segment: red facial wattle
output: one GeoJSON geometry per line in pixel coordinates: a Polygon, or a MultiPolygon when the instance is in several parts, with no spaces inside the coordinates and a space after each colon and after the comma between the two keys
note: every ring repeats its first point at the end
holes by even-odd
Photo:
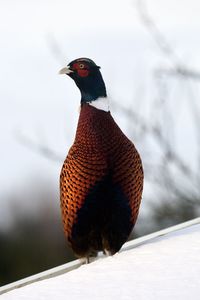
{"type": "Polygon", "coordinates": [[[88,67],[80,68],[80,64],[76,63],[74,64],[73,65],[72,69],[77,71],[78,75],[81,77],[87,77],[89,74],[89,70],[86,68],[88,67]]]}
{"type": "Polygon", "coordinates": [[[79,76],[83,77],[87,77],[89,73],[90,72],[86,69],[78,69],[77,72],[79,76]]]}

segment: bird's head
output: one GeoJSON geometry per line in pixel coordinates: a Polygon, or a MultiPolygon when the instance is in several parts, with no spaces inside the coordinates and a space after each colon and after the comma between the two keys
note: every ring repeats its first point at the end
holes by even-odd
{"type": "Polygon", "coordinates": [[[100,72],[100,67],[95,64],[91,59],[85,58],[79,58],[75,60],[74,60],[67,65],[67,67],[62,68],[59,72],[59,74],[65,74],[72,78],[73,79],[80,90],[81,94],[81,103],[90,102],[95,100],[101,97],[106,97],[106,90],[104,82],[102,76],[100,72]]]}

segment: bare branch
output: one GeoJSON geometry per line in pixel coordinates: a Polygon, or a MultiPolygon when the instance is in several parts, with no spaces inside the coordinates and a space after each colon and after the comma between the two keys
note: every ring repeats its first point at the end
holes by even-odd
{"type": "Polygon", "coordinates": [[[23,135],[20,131],[16,131],[15,133],[15,137],[20,143],[36,153],[38,153],[44,157],[51,160],[59,163],[63,161],[63,157],[57,153],[56,152],[56,151],[48,147],[44,144],[39,144],[39,143],[34,141],[30,138],[27,136],[23,135]]]}
{"type": "Polygon", "coordinates": [[[194,80],[200,80],[200,72],[195,71],[191,69],[187,69],[184,67],[181,68],[179,67],[175,69],[173,68],[169,69],[165,68],[157,68],[155,71],[155,75],[158,76],[165,74],[163,75],[171,76],[180,77],[184,79],[185,77],[186,79],[190,78],[194,80]]]}
{"type": "Polygon", "coordinates": [[[191,79],[200,80],[200,72],[195,71],[187,68],[183,62],[177,55],[174,50],[174,49],[170,43],[169,43],[164,35],[159,29],[153,19],[148,12],[146,4],[144,0],[137,0],[136,3],[136,7],[141,20],[147,31],[149,32],[161,51],[169,60],[172,64],[172,69],[167,70],[161,69],[160,71],[164,72],[169,75],[191,78],[191,79]]]}
{"type": "Polygon", "coordinates": [[[50,50],[53,56],[59,63],[63,64],[64,61],[67,61],[66,55],[65,55],[61,49],[62,49],[56,39],[53,33],[48,33],[46,36],[46,40],[48,47],[50,50]]]}
{"type": "Polygon", "coordinates": [[[155,23],[153,19],[149,14],[146,5],[145,1],[141,0],[137,0],[136,5],[140,18],[142,22],[146,28],[149,33],[150,33],[157,44],[160,50],[173,62],[173,66],[177,66],[175,67],[178,68],[182,65],[173,49],[170,44],[162,33],[158,28],[155,23]]]}

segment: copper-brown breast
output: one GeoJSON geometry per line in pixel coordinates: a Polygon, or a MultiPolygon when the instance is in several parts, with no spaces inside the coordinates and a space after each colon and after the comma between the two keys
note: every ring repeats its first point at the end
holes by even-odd
{"type": "Polygon", "coordinates": [[[65,233],[70,241],[73,226],[77,221],[77,213],[84,203],[85,199],[92,187],[110,172],[112,176],[113,182],[118,184],[128,199],[131,210],[131,222],[133,226],[137,217],[141,199],[143,184],[143,172],[140,157],[132,142],[123,134],[109,113],[96,109],[89,105],[84,105],[81,110],[75,141],[71,148],[63,165],[60,177],[61,203],[62,215],[65,233]]]}

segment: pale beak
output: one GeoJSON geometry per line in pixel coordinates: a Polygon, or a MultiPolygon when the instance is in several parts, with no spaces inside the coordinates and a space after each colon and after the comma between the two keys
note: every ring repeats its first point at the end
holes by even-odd
{"type": "Polygon", "coordinates": [[[59,72],[58,74],[69,74],[74,72],[70,69],[70,67],[69,66],[62,68],[59,72]]]}

